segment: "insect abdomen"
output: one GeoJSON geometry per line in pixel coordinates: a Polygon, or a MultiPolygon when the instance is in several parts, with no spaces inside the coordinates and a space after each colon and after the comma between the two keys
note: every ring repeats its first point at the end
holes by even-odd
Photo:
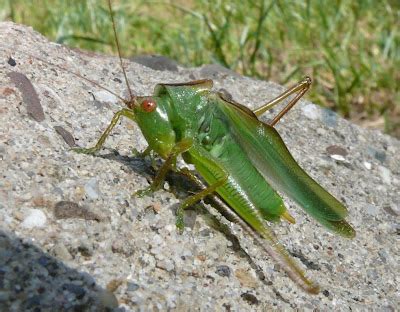
{"type": "MultiPolygon", "coordinates": [[[[228,179],[226,183],[217,189],[217,193],[230,205],[236,210],[242,210],[246,211],[255,210],[259,212],[265,219],[273,221],[279,220],[281,215],[286,209],[281,198],[269,185],[253,165],[239,145],[230,133],[228,125],[224,121],[223,116],[218,115],[218,110],[214,110],[211,114],[206,117],[203,121],[199,131],[200,144],[228,174],[228,179]]],[[[216,182],[220,177],[205,167],[200,158],[194,161],[196,168],[205,179],[209,185],[216,182]]]]}

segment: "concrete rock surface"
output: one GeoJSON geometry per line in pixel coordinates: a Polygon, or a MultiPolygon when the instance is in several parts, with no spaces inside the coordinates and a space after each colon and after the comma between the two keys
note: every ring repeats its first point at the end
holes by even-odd
{"type": "MultiPolygon", "coordinates": [[[[123,106],[116,96],[66,71],[38,59],[53,63],[95,81],[125,98],[127,91],[117,58],[74,50],[48,41],[30,28],[7,22],[0,24],[0,171],[0,310],[99,310],[133,311],[137,310],[262,311],[273,309],[326,310],[366,310],[395,311],[399,308],[400,252],[399,236],[400,232],[400,141],[379,132],[366,130],[352,124],[333,113],[303,100],[277,126],[290,151],[309,174],[347,205],[349,212],[348,220],[358,232],[355,239],[349,240],[330,234],[285,197],[285,201],[297,221],[295,225],[284,223],[271,225],[282,243],[311,278],[321,285],[321,294],[312,296],[305,293],[294,284],[261,249],[238,228],[219,216],[213,207],[200,204],[186,213],[186,227],[183,235],[176,233],[174,213],[178,202],[192,191],[169,181],[164,189],[144,198],[131,197],[134,191],[146,187],[154,174],[149,160],[133,156],[132,149],[143,150],[147,145],[136,125],[127,119],[121,121],[106,142],[105,147],[96,157],[71,152],[71,146],[92,147],[117,110],[123,106]],[[225,234],[221,228],[229,229],[235,236],[225,234]],[[167,189],[178,189],[176,196],[167,189]]],[[[229,72],[212,70],[215,90],[223,89],[235,100],[249,107],[255,107],[276,96],[284,90],[281,86],[240,76],[229,72]]],[[[137,63],[125,61],[131,88],[139,95],[151,94],[156,83],[183,82],[207,77],[208,70],[201,68],[186,69],[179,67],[177,71],[154,70],[137,63]]]]}

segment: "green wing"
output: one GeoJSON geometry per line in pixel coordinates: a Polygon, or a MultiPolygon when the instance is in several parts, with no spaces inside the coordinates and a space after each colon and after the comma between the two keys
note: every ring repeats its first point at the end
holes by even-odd
{"type": "Polygon", "coordinates": [[[254,165],[263,175],[269,184],[277,190],[282,192],[302,206],[305,211],[327,228],[346,237],[355,237],[355,230],[344,220],[348,213],[347,208],[323,188],[314,180],[299,166],[290,153],[279,134],[273,127],[261,122],[253,115],[246,112],[239,107],[223,101],[220,106],[230,122],[232,131],[254,165]]]}

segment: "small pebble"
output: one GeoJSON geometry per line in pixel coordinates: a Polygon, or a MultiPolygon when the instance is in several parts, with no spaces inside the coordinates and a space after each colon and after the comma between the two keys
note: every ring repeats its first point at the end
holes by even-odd
{"type": "Polygon", "coordinates": [[[336,127],[338,122],[338,116],[336,113],[329,109],[324,108],[323,110],[322,108],[322,120],[327,126],[332,127],[336,127]]]}
{"type": "Polygon", "coordinates": [[[29,116],[35,120],[35,121],[40,122],[45,120],[45,115],[41,104],[40,99],[34,87],[28,77],[21,73],[17,72],[11,72],[7,74],[7,75],[20,91],[22,93],[23,101],[25,104],[26,110],[29,116]]]}
{"type": "Polygon", "coordinates": [[[106,289],[109,291],[113,293],[124,283],[124,280],[120,279],[113,279],[107,284],[106,289]]]}
{"type": "Polygon", "coordinates": [[[371,156],[378,160],[382,163],[384,163],[386,159],[386,153],[384,151],[378,150],[372,147],[368,147],[367,149],[367,153],[371,156]]]}
{"type": "Polygon", "coordinates": [[[51,250],[53,255],[58,258],[65,261],[72,260],[73,258],[64,244],[60,243],[58,243],[51,250]]]}
{"type": "Polygon", "coordinates": [[[376,216],[379,212],[379,210],[376,205],[368,204],[367,204],[365,208],[365,212],[370,215],[372,216],[376,216]]]}
{"type": "Polygon", "coordinates": [[[257,297],[252,294],[248,292],[241,294],[241,298],[248,302],[251,305],[258,305],[259,303],[259,301],[257,297]]]}
{"type": "Polygon", "coordinates": [[[231,271],[229,267],[226,265],[219,265],[218,267],[217,265],[216,274],[217,274],[221,276],[229,277],[231,275],[231,271]]]}
{"type": "Polygon", "coordinates": [[[96,92],[93,93],[93,95],[97,101],[104,102],[112,103],[116,103],[118,102],[118,98],[114,95],[107,91],[103,90],[96,92]]]}
{"type": "Polygon", "coordinates": [[[9,65],[14,67],[15,65],[16,67],[16,62],[13,58],[9,57],[8,62],[9,65]]]}
{"type": "Polygon", "coordinates": [[[235,271],[235,275],[240,282],[243,287],[254,288],[254,289],[257,288],[258,284],[259,284],[255,277],[254,277],[252,273],[245,269],[238,269],[235,271]]]}
{"type": "Polygon", "coordinates": [[[383,182],[386,184],[391,184],[392,178],[391,179],[391,174],[390,170],[383,166],[379,166],[378,169],[383,182]]]}
{"type": "Polygon", "coordinates": [[[75,140],[72,134],[61,126],[54,126],[55,131],[61,136],[68,145],[69,147],[73,147],[77,144],[75,144],[75,140]]]}
{"type": "Polygon", "coordinates": [[[326,148],[327,153],[332,156],[335,155],[339,155],[343,157],[344,158],[348,153],[346,149],[340,146],[336,145],[331,145],[326,148]]]}
{"type": "Polygon", "coordinates": [[[341,155],[338,155],[334,154],[329,156],[331,157],[331,158],[338,161],[345,161],[345,157],[341,155]]]}
{"type": "Polygon", "coordinates": [[[40,228],[44,227],[47,221],[47,218],[45,214],[42,210],[36,209],[29,209],[29,212],[26,214],[24,219],[20,225],[21,225],[21,227],[30,229],[33,228],[40,228]]]}
{"type": "Polygon", "coordinates": [[[318,134],[323,137],[327,136],[326,135],[326,130],[323,128],[317,128],[316,130],[317,134],[318,134]]]}
{"type": "Polygon", "coordinates": [[[99,195],[98,182],[96,178],[91,178],[85,185],[84,187],[86,194],[89,198],[94,200],[97,199],[98,199],[99,195]]]}
{"type": "Polygon", "coordinates": [[[320,117],[320,110],[316,105],[312,104],[308,104],[304,106],[303,105],[302,110],[303,114],[310,119],[315,120],[319,119],[320,117]]]}
{"type": "Polygon", "coordinates": [[[363,163],[364,167],[368,170],[371,170],[372,166],[372,164],[368,162],[364,161],[363,163]]]}
{"type": "Polygon", "coordinates": [[[140,286],[137,284],[133,282],[128,282],[127,285],[127,291],[133,292],[137,290],[137,288],[138,290],[140,286]]]}
{"type": "Polygon", "coordinates": [[[61,201],[57,202],[54,208],[54,216],[58,219],[67,219],[80,218],[88,220],[93,220],[100,221],[104,219],[105,218],[101,216],[96,213],[89,211],[88,207],[84,206],[81,206],[74,202],[68,201],[61,201]]]}

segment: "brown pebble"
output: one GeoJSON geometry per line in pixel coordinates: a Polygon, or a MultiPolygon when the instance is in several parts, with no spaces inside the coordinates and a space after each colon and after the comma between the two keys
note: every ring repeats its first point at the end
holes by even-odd
{"type": "Polygon", "coordinates": [[[161,210],[161,204],[159,202],[155,202],[152,206],[153,209],[155,213],[159,214],[161,210]]]}
{"type": "Polygon", "coordinates": [[[114,292],[124,283],[124,280],[120,279],[114,279],[112,280],[107,284],[106,289],[111,292],[113,293],[114,292]]]}
{"type": "Polygon", "coordinates": [[[16,72],[11,72],[7,74],[7,75],[15,85],[20,91],[22,94],[24,104],[25,103],[28,115],[32,117],[35,121],[40,122],[46,119],[45,117],[43,109],[36,91],[30,81],[24,74],[16,72]]]}
{"type": "Polygon", "coordinates": [[[259,303],[259,301],[257,297],[252,294],[248,292],[241,294],[241,298],[248,302],[251,305],[258,305],[259,303]]]}
{"type": "Polygon", "coordinates": [[[329,155],[339,155],[344,157],[348,154],[347,150],[342,147],[336,145],[332,145],[328,147],[327,146],[326,150],[329,155]]]}
{"type": "Polygon", "coordinates": [[[238,269],[235,271],[235,275],[243,287],[253,288],[257,288],[258,287],[258,283],[257,281],[247,269],[238,269]]]}
{"type": "Polygon", "coordinates": [[[61,126],[54,126],[55,131],[61,136],[68,145],[68,146],[72,147],[76,146],[75,140],[72,134],[61,126]]]}
{"type": "Polygon", "coordinates": [[[198,255],[197,258],[201,261],[205,261],[206,260],[206,256],[204,255],[198,255]]]}
{"type": "Polygon", "coordinates": [[[45,207],[49,208],[52,207],[53,203],[53,202],[47,199],[42,196],[37,196],[32,199],[32,201],[33,205],[39,207],[45,207]]]}
{"type": "Polygon", "coordinates": [[[59,201],[61,202],[57,202],[54,208],[54,214],[57,219],[72,219],[76,218],[79,219],[92,220],[101,221],[102,219],[100,216],[90,211],[88,211],[88,208],[81,206],[74,202],[68,201],[59,201]]]}

